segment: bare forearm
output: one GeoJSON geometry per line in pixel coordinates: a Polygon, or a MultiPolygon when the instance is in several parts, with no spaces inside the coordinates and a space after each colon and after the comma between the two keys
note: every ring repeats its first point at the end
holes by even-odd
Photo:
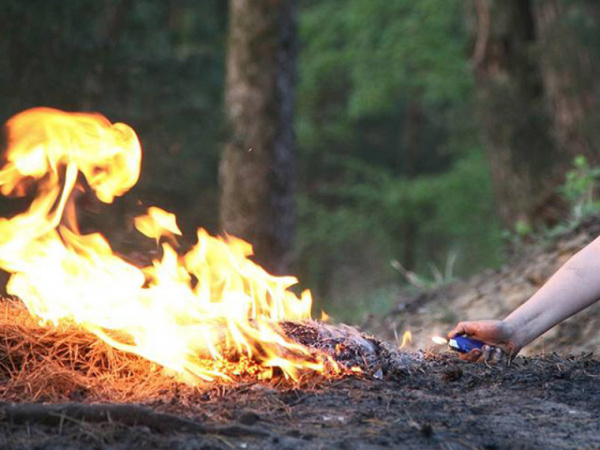
{"type": "Polygon", "coordinates": [[[574,256],[532,297],[524,304],[508,316],[505,321],[515,333],[519,347],[523,347],[540,335],[560,322],[590,305],[600,298],[600,237],[574,256]]]}

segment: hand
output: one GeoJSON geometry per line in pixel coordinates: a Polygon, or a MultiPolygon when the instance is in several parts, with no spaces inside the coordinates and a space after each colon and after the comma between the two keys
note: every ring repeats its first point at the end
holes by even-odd
{"type": "Polygon", "coordinates": [[[460,358],[467,361],[476,362],[497,362],[501,360],[505,354],[510,360],[520,351],[521,347],[515,338],[515,333],[507,323],[503,321],[493,320],[481,320],[483,321],[461,322],[449,333],[450,338],[456,335],[464,335],[485,343],[481,350],[475,349],[466,354],[460,354],[460,358]]]}

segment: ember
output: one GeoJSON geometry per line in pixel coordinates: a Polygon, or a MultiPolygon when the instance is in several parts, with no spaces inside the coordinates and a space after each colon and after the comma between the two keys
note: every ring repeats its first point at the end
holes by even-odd
{"type": "Polygon", "coordinates": [[[142,148],[134,131],[122,123],[113,124],[98,114],[71,114],[47,108],[35,108],[17,115],[7,122],[9,141],[5,165],[0,171],[0,190],[5,195],[21,196],[34,183],[37,195],[26,212],[0,221],[0,267],[12,274],[6,290],[22,299],[31,314],[43,323],[59,324],[75,323],[117,349],[142,356],[175,372],[185,381],[228,379],[249,372],[259,379],[270,378],[276,368],[290,378],[297,379],[303,370],[333,375],[352,370],[353,363],[343,368],[334,359],[335,351],[308,345],[303,338],[288,338],[289,326],[279,324],[309,320],[312,300],[308,290],[297,296],[288,289],[298,281],[293,277],[274,277],[250,260],[252,246],[235,237],[215,238],[200,228],[197,233],[197,244],[186,254],[178,255],[170,243],[180,233],[175,216],[158,208],[150,208],[147,215],[134,221],[138,230],[161,245],[162,258],[143,268],[136,267],[113,252],[108,241],[99,233],[79,234],[75,214],[68,214],[74,203],[74,191],[83,189],[82,176],[101,202],[111,203],[115,197],[125,194],[139,179],[142,148]]]}

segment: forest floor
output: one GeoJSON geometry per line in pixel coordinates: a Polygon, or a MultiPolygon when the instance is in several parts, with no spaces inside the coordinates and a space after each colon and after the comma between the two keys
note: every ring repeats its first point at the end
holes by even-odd
{"type": "MultiPolygon", "coordinates": [[[[491,449],[498,448],[600,448],[600,386],[600,362],[588,356],[564,358],[555,355],[542,358],[518,358],[509,366],[500,365],[492,367],[463,363],[453,354],[410,353],[411,364],[380,379],[363,375],[334,380],[325,380],[315,377],[299,386],[286,382],[253,382],[199,389],[192,395],[180,396],[174,388],[171,399],[134,407],[122,417],[117,410],[105,420],[98,421],[91,412],[102,405],[86,403],[86,397],[77,398],[77,403],[62,404],[65,410],[30,411],[15,410],[20,405],[0,404],[0,447],[5,448],[159,448],[180,449],[213,448],[307,449],[338,448],[358,449],[399,448],[491,449]],[[181,426],[176,420],[190,421],[189,426],[181,426]],[[70,413],[80,407],[85,411],[70,413]]],[[[54,405],[37,404],[43,410],[54,405]]]]}
{"type": "Polygon", "coordinates": [[[587,353],[574,358],[551,355],[540,357],[518,357],[513,363],[490,366],[462,362],[455,353],[437,346],[424,351],[406,351],[345,326],[333,326],[315,322],[284,324],[285,334],[314,349],[324,351],[346,367],[360,367],[363,372],[330,377],[306,372],[293,382],[276,371],[272,380],[259,382],[247,375],[236,376],[232,382],[203,382],[194,386],[180,382],[148,360],[112,348],[84,330],[69,325],[43,326],[33,319],[20,301],[5,299],[0,306],[0,448],[85,449],[89,448],[248,449],[314,449],[443,448],[447,449],[502,448],[600,448],[600,362],[587,353]]]}

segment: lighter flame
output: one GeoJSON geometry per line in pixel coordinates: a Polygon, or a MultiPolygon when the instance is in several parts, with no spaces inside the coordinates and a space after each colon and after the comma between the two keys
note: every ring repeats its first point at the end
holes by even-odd
{"type": "Polygon", "coordinates": [[[162,243],[162,258],[143,268],[138,268],[114,254],[108,241],[99,233],[79,235],[74,218],[65,217],[65,211],[74,205],[74,192],[82,176],[98,198],[107,204],[125,193],[137,182],[140,173],[141,149],[136,133],[126,124],[112,123],[98,114],[71,114],[47,108],[36,108],[16,115],[7,124],[9,138],[6,163],[0,170],[0,192],[5,195],[23,195],[34,183],[36,195],[28,210],[9,219],[0,218],[0,266],[12,274],[6,290],[22,299],[31,313],[45,322],[73,321],[118,349],[140,355],[173,370],[188,379],[229,379],[244,369],[222,369],[218,362],[233,354],[259,362],[262,368],[258,378],[268,378],[276,367],[295,380],[301,371],[339,372],[340,368],[327,356],[310,350],[286,337],[278,323],[285,320],[297,321],[310,318],[312,300],[308,290],[298,296],[287,289],[298,282],[295,277],[274,277],[250,260],[252,246],[234,237],[216,238],[199,228],[195,247],[179,256],[170,244],[160,238],[181,235],[175,216],[157,208],[150,208],[147,215],[135,220],[139,232],[162,243]]]}
{"type": "Polygon", "coordinates": [[[412,334],[410,331],[406,331],[403,335],[401,342],[400,348],[403,348],[410,344],[412,341],[412,334]]]}
{"type": "Polygon", "coordinates": [[[440,336],[433,336],[432,339],[433,342],[439,345],[446,345],[448,342],[448,340],[440,336]]]}

